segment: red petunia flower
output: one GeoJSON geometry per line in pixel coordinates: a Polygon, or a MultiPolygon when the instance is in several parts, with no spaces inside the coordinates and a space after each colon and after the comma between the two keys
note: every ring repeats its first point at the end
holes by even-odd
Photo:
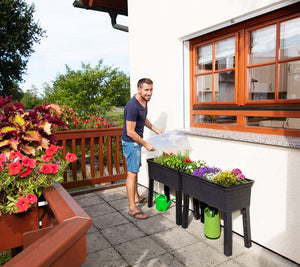
{"type": "Polygon", "coordinates": [[[26,157],[22,157],[22,165],[25,167],[34,168],[36,163],[36,160],[32,159],[29,158],[25,156],[26,157]]]}
{"type": "Polygon", "coordinates": [[[15,162],[14,162],[10,164],[9,165],[9,175],[15,175],[19,174],[23,167],[22,164],[21,165],[19,161],[15,162]]]}
{"type": "Polygon", "coordinates": [[[57,150],[62,148],[63,147],[53,145],[49,145],[51,146],[45,151],[46,153],[46,155],[53,155],[57,153],[55,152],[59,151],[57,150]]]}
{"type": "Polygon", "coordinates": [[[0,165],[4,165],[3,164],[6,160],[6,155],[7,154],[4,153],[0,154],[0,165]]]}
{"type": "Polygon", "coordinates": [[[45,155],[40,159],[44,162],[49,162],[50,160],[51,158],[52,160],[52,155],[45,155]]]}
{"type": "Polygon", "coordinates": [[[53,163],[50,163],[48,164],[51,169],[51,172],[50,173],[54,174],[58,172],[59,168],[59,166],[58,165],[53,163]]]}
{"type": "Polygon", "coordinates": [[[47,174],[51,173],[52,169],[51,165],[47,164],[43,164],[40,170],[39,171],[43,173],[47,174]]]}
{"type": "Polygon", "coordinates": [[[29,207],[29,203],[30,203],[28,199],[26,198],[27,197],[21,196],[17,202],[16,205],[18,209],[18,212],[22,212],[27,211],[29,207]]]}
{"type": "Polygon", "coordinates": [[[25,171],[20,174],[20,178],[22,178],[27,177],[30,173],[31,175],[32,169],[33,168],[27,168],[25,171]]]}
{"type": "Polygon", "coordinates": [[[27,193],[26,198],[29,202],[31,204],[33,204],[37,202],[37,196],[34,194],[28,194],[27,193]]]}
{"type": "Polygon", "coordinates": [[[18,151],[16,152],[11,152],[9,156],[9,159],[14,159],[18,157],[22,158],[20,157],[24,156],[18,151]]]}
{"type": "Polygon", "coordinates": [[[74,162],[77,158],[77,156],[75,154],[71,153],[68,152],[65,158],[67,160],[70,162],[74,162]]]}

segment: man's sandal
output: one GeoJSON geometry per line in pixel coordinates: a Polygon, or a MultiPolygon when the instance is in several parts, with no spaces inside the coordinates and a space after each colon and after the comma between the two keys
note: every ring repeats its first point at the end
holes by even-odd
{"type": "Polygon", "coordinates": [[[139,219],[147,219],[148,217],[149,216],[145,217],[137,217],[137,215],[142,215],[146,214],[141,211],[140,211],[138,212],[137,212],[133,214],[130,214],[128,211],[128,215],[134,218],[139,219]]]}

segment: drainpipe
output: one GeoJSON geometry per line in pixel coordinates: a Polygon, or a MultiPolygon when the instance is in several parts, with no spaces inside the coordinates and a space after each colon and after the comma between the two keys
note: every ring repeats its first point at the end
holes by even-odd
{"type": "Polygon", "coordinates": [[[116,19],[118,14],[114,12],[109,12],[109,13],[111,20],[112,27],[115,29],[127,32],[129,31],[128,28],[128,26],[124,26],[124,25],[117,24],[116,19]]]}
{"type": "Polygon", "coordinates": [[[118,14],[112,10],[110,9],[101,9],[96,7],[94,8],[90,8],[90,6],[82,3],[81,1],[75,0],[73,4],[74,7],[83,8],[89,10],[93,10],[105,12],[109,13],[111,20],[112,27],[115,29],[127,32],[129,31],[128,28],[128,26],[124,26],[124,25],[117,24],[116,19],[118,14]]]}

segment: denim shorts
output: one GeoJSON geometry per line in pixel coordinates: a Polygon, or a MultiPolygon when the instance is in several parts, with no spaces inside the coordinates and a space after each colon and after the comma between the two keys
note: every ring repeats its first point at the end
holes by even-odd
{"type": "Polygon", "coordinates": [[[127,170],[133,173],[138,173],[141,166],[141,145],[135,142],[127,142],[122,140],[123,153],[126,159],[127,169],[127,170]]]}

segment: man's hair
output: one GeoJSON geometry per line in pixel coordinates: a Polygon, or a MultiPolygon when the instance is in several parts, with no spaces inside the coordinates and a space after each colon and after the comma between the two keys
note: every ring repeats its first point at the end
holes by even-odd
{"type": "Polygon", "coordinates": [[[138,89],[139,88],[142,88],[143,84],[146,83],[150,85],[154,83],[153,82],[151,79],[147,78],[143,78],[139,80],[137,84],[138,89]]]}

